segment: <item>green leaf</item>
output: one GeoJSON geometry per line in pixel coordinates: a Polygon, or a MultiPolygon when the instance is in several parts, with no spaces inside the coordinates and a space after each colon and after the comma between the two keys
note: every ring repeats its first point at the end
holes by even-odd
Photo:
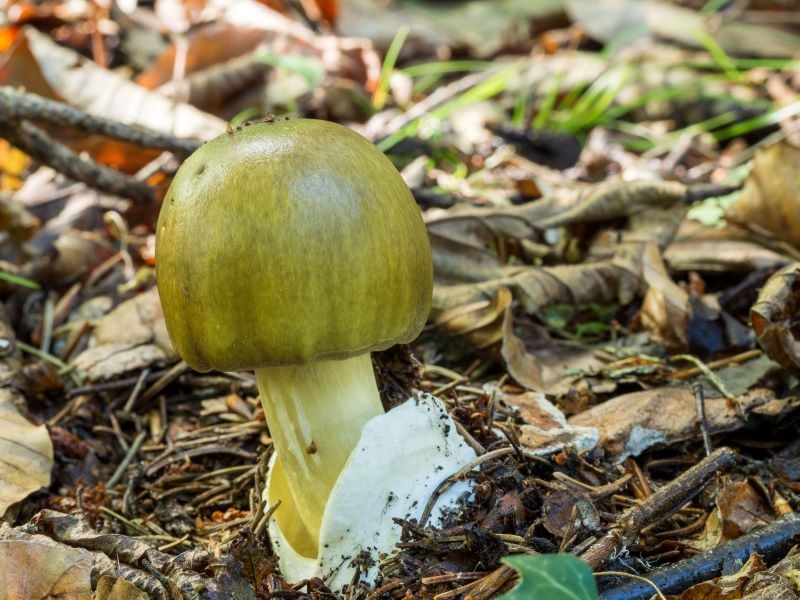
{"type": "Polygon", "coordinates": [[[521,577],[520,583],[508,593],[500,596],[498,600],[528,600],[533,599],[562,600],[597,600],[598,594],[595,578],[589,568],[582,560],[572,555],[563,553],[547,555],[516,555],[503,558],[502,562],[511,566],[519,572],[521,577]]]}

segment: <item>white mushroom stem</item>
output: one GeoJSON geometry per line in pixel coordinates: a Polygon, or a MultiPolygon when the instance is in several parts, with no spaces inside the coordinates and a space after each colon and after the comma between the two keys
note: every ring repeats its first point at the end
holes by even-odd
{"type": "Polygon", "coordinates": [[[384,412],[374,376],[370,355],[368,353],[342,360],[324,360],[302,365],[258,368],[255,373],[263,407],[277,457],[282,469],[290,497],[280,498],[282,504],[274,516],[279,523],[287,523],[286,531],[293,531],[296,538],[288,541],[300,552],[310,557],[317,556],[320,524],[330,492],[361,433],[362,426],[373,417],[384,412]],[[304,524],[305,528],[297,527],[298,520],[304,524]]]}

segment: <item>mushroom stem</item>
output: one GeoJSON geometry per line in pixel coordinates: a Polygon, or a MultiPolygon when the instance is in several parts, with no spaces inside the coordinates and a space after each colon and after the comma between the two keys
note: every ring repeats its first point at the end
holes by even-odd
{"type": "Polygon", "coordinates": [[[297,536],[310,538],[288,540],[298,551],[316,558],[321,519],[331,490],[360,436],[362,425],[375,416],[384,413],[374,375],[370,355],[368,353],[342,360],[322,360],[302,365],[262,367],[255,371],[259,392],[277,457],[291,498],[280,498],[282,504],[275,514],[276,521],[291,523],[299,518],[305,526],[305,534],[295,526],[286,528],[298,531],[297,536]]]}

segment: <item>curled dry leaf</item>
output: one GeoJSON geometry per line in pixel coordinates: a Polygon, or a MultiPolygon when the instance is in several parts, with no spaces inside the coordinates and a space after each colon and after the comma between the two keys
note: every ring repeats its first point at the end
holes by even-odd
{"type": "Polygon", "coordinates": [[[579,222],[592,222],[607,221],[639,214],[655,208],[668,208],[681,201],[686,196],[687,188],[683,183],[656,180],[650,181],[630,181],[610,180],[590,187],[582,193],[577,204],[571,209],[538,222],[539,227],[548,228],[579,222]]]}
{"type": "Polygon", "coordinates": [[[758,244],[742,229],[729,224],[723,227],[706,227],[691,219],[686,219],[681,225],[673,241],[666,249],[663,256],[672,271],[734,272],[747,273],[758,270],[778,269],[793,261],[787,256],[758,244]]]}
{"type": "Polygon", "coordinates": [[[735,539],[772,521],[774,517],[772,510],[761,492],[749,482],[750,481],[730,481],[719,490],[716,501],[722,526],[722,535],[725,540],[735,539]]]}
{"type": "Polygon", "coordinates": [[[800,187],[800,149],[786,142],[781,142],[759,150],[754,159],[752,169],[746,181],[740,197],[731,205],[726,213],[726,218],[734,222],[756,227],[769,232],[781,241],[800,247],[800,198],[796,192],[800,187]]]}
{"type": "Polygon", "coordinates": [[[642,257],[642,270],[644,279],[648,286],[641,308],[641,319],[644,326],[648,329],[655,339],[661,340],[669,347],[686,347],[688,340],[688,326],[691,316],[688,293],[671,279],[656,244],[646,244],[642,257]]]}
{"type": "Polygon", "coordinates": [[[532,313],[549,304],[576,304],[594,302],[606,304],[617,302],[626,303],[637,293],[641,285],[640,268],[636,263],[639,259],[626,253],[613,259],[590,264],[521,269],[514,273],[495,279],[476,283],[446,286],[441,284],[434,289],[433,300],[434,311],[448,309],[458,305],[479,301],[494,296],[500,287],[510,288],[515,299],[519,300],[526,312],[532,313]]]}
{"type": "Polygon", "coordinates": [[[44,425],[34,426],[18,412],[14,404],[15,400],[20,400],[10,388],[0,388],[0,515],[4,514],[10,506],[20,501],[32,493],[50,484],[50,476],[53,465],[53,449],[47,429],[44,425]]]}
{"type": "Polygon", "coordinates": [[[577,377],[576,371],[598,369],[602,363],[595,357],[590,348],[577,344],[553,340],[545,333],[538,339],[525,341],[514,332],[514,317],[510,305],[505,311],[502,326],[503,341],[501,348],[501,355],[511,376],[519,383],[530,390],[552,394],[562,394],[567,392],[577,377]]]}
{"type": "Polygon", "coordinates": [[[759,344],[770,358],[786,368],[800,369],[800,264],[793,264],[782,269],[772,276],[762,288],[757,300],[750,310],[750,320],[759,344]]]}
{"type": "Polygon", "coordinates": [[[768,600],[797,598],[800,591],[796,582],[800,579],[800,550],[794,546],[785,557],[776,564],[768,568],[762,556],[754,553],[737,572],[691,586],[673,599],[681,600],[691,600],[717,598],[724,598],[728,600],[768,600]]]}
{"type": "Polygon", "coordinates": [[[494,345],[503,338],[503,330],[502,325],[504,316],[512,301],[511,292],[506,288],[500,288],[492,299],[458,306],[443,312],[435,318],[434,324],[456,337],[462,337],[473,347],[479,349],[485,349],[494,345]]]}

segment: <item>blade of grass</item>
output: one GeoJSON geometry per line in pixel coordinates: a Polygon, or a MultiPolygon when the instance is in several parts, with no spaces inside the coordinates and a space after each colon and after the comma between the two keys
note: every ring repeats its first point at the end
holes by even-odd
{"type": "Polygon", "coordinates": [[[541,129],[545,127],[546,123],[550,120],[556,104],[558,96],[564,77],[564,73],[558,73],[552,84],[547,91],[541,103],[541,105],[532,125],[534,129],[541,129]]]}
{"type": "Polygon", "coordinates": [[[377,147],[385,152],[404,139],[414,135],[423,119],[429,119],[442,120],[447,118],[458,109],[468,105],[494,97],[506,90],[510,81],[519,74],[520,62],[515,64],[501,68],[494,73],[488,74],[484,79],[452,99],[411,120],[397,130],[376,143],[377,147]]]}
{"type": "Polygon", "coordinates": [[[746,134],[767,127],[773,126],[778,124],[783,120],[795,117],[800,113],[800,101],[796,101],[783,107],[777,108],[762,115],[741,121],[714,133],[717,140],[722,141],[746,134]]]}
{"type": "Polygon", "coordinates": [[[727,77],[733,81],[738,81],[742,79],[742,74],[737,68],[735,63],[726,52],[713,37],[708,32],[701,30],[696,30],[695,35],[696,39],[711,57],[719,66],[727,77]]]}
{"type": "Polygon", "coordinates": [[[0,280],[16,285],[27,288],[36,290],[40,289],[40,285],[36,282],[18,275],[4,271],[0,271],[0,280]]]}
{"type": "Polygon", "coordinates": [[[422,63],[402,68],[400,72],[410,77],[416,77],[432,75],[443,75],[462,72],[481,71],[496,66],[492,61],[469,60],[457,60],[455,61],[439,61],[426,63],[422,63]]]}
{"type": "Polygon", "coordinates": [[[374,91],[372,103],[375,110],[381,110],[385,106],[388,96],[388,92],[391,74],[395,67],[401,51],[410,31],[409,26],[401,26],[398,30],[388,49],[382,65],[377,89],[374,91]]]}

